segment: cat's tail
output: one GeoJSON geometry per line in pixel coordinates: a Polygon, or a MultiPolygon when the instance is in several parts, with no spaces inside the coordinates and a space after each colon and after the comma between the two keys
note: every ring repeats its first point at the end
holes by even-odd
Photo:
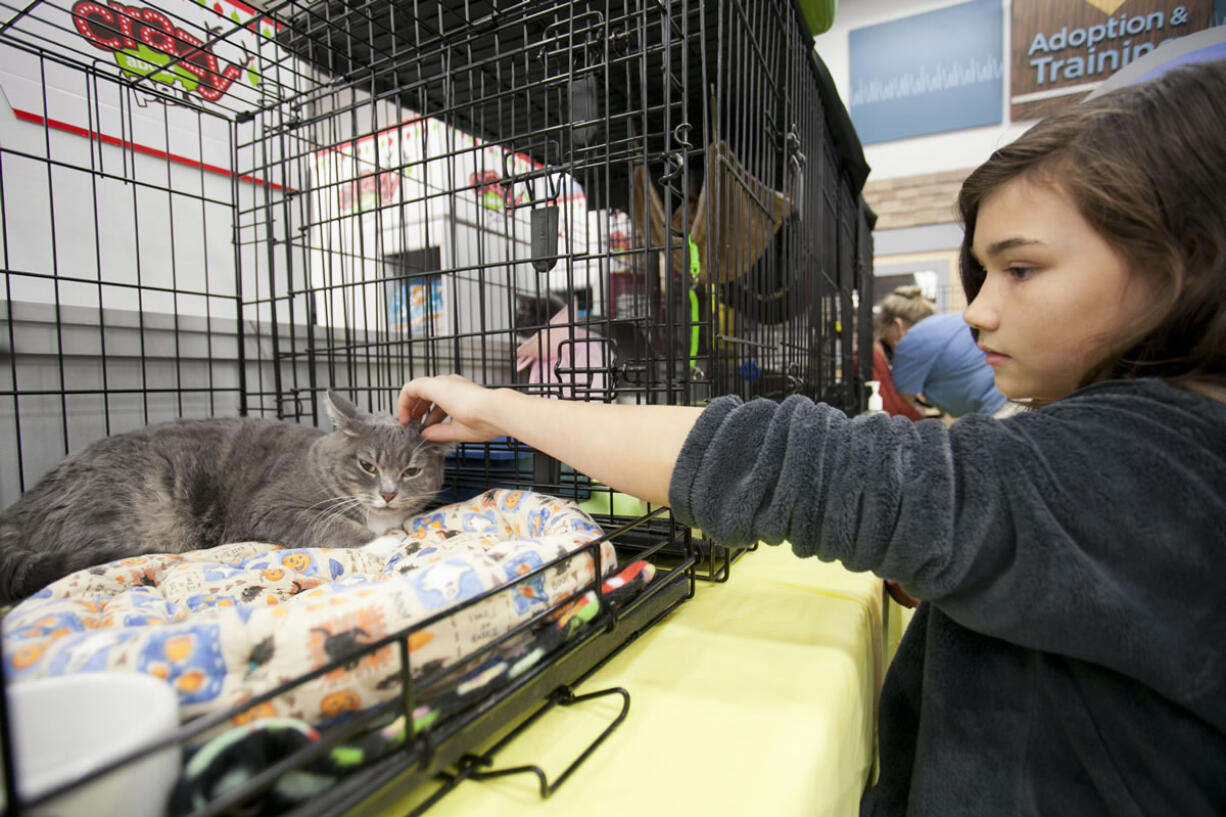
{"type": "Polygon", "coordinates": [[[58,579],[71,573],[131,555],[130,550],[115,546],[97,546],[75,551],[37,551],[29,549],[16,526],[0,524],[0,604],[12,604],[34,594],[58,579]]]}

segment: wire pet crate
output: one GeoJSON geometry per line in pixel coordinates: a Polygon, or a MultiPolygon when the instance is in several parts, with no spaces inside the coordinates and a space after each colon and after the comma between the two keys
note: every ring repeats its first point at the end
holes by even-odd
{"type": "MultiPolygon", "coordinates": [[[[0,78],[9,106],[0,133],[0,223],[4,257],[0,424],[7,456],[0,458],[0,503],[7,506],[62,457],[105,435],[176,417],[249,414],[323,425],[319,395],[328,387],[346,390],[372,411],[387,411],[405,379],[455,370],[479,382],[562,399],[697,405],[723,393],[775,399],[798,392],[854,412],[863,404],[871,328],[871,214],[858,195],[867,172],[858,142],[796,9],[788,2],[440,2],[331,0],[268,2],[258,11],[236,0],[43,0],[3,8],[0,78]]],[[[441,502],[464,499],[492,487],[528,488],[576,500],[603,524],[620,551],[676,567],[640,598],[609,616],[618,629],[596,628],[522,683],[407,740],[401,749],[300,813],[337,813],[388,781],[417,782],[457,762],[475,743],[523,715],[560,685],[573,683],[687,596],[701,557],[708,578],[727,579],[732,560],[716,545],[511,439],[453,451],[441,502]]],[[[463,762],[457,778],[480,773],[463,762]]]]}
{"type": "MultiPolygon", "coordinates": [[[[855,411],[861,405],[863,376],[853,374],[856,325],[867,339],[868,323],[855,315],[871,305],[871,216],[858,197],[867,169],[846,115],[789,4],[607,3],[354,4],[323,1],[286,6],[275,43],[331,79],[255,116],[293,145],[284,159],[259,170],[308,182],[314,198],[283,240],[295,229],[308,234],[296,272],[310,282],[271,302],[278,314],[311,315],[308,337],[283,355],[297,363],[274,388],[279,400],[316,390],[316,361],[340,348],[358,350],[365,363],[390,371],[393,387],[403,373],[452,368],[485,383],[570,399],[697,404],[724,393],[777,398],[798,392],[855,411]],[[391,314],[405,300],[410,314],[391,314]]],[[[480,489],[494,467],[548,491],[582,499],[592,497],[592,485],[513,442],[462,453],[454,460],[455,492],[480,489]]],[[[613,515],[619,499],[597,485],[593,506],[613,515]]],[[[381,388],[382,374],[357,374],[345,359],[360,388],[381,388]]],[[[729,564],[713,565],[708,576],[726,578],[729,564]]]]}
{"type": "Polygon", "coordinates": [[[516,383],[507,350],[492,368],[488,354],[494,339],[512,346],[552,325],[567,366],[537,348],[555,366],[534,383],[542,394],[691,404],[721,393],[777,397],[798,391],[854,409],[858,402],[849,363],[855,298],[869,279],[865,263],[868,218],[857,197],[866,169],[846,115],[786,4],[496,3],[347,4],[323,1],[284,9],[290,20],[277,43],[346,86],[323,85],[266,114],[277,133],[309,133],[335,153],[312,167],[323,201],[299,229],[327,229],[330,248],[340,247],[370,275],[328,280],[324,287],[364,285],[374,291],[389,278],[418,279],[432,271],[402,257],[447,257],[447,274],[431,304],[462,303],[466,286],[489,293],[479,312],[453,311],[454,325],[418,325],[457,350],[456,340],[480,331],[487,354],[478,364],[455,354],[455,363],[494,383],[516,383]],[[529,296],[539,311],[517,322],[513,299],[529,296]],[[353,219],[353,201],[365,195],[367,214],[353,219]]]}

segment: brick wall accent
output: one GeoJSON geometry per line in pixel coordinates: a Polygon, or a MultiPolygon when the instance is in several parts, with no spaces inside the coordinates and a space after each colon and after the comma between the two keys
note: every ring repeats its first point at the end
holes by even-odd
{"type": "Polygon", "coordinates": [[[865,200],[877,215],[876,229],[881,230],[935,224],[950,223],[958,221],[955,207],[957,194],[962,182],[972,170],[964,169],[877,180],[869,179],[863,190],[865,200]]]}

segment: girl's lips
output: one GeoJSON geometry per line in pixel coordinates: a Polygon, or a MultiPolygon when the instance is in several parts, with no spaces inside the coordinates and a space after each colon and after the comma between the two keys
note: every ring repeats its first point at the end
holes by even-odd
{"type": "Polygon", "coordinates": [[[986,347],[979,347],[985,352],[985,362],[990,366],[998,366],[1011,360],[1011,357],[986,347]]]}

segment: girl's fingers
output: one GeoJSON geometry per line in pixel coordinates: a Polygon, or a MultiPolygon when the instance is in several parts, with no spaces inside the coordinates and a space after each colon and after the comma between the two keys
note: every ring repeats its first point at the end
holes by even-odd
{"type": "Polygon", "coordinates": [[[397,418],[401,424],[406,424],[410,421],[420,419],[427,415],[435,404],[424,392],[428,390],[428,381],[424,377],[408,382],[403,386],[397,400],[397,418]]]}
{"type": "Polygon", "coordinates": [[[442,422],[448,415],[445,409],[440,406],[435,405],[429,412],[423,421],[423,426],[430,426],[442,422]]]}
{"type": "Polygon", "coordinates": [[[403,425],[413,420],[419,413],[418,408],[419,400],[411,394],[411,383],[406,383],[402,388],[397,399],[397,419],[403,425]]]}

